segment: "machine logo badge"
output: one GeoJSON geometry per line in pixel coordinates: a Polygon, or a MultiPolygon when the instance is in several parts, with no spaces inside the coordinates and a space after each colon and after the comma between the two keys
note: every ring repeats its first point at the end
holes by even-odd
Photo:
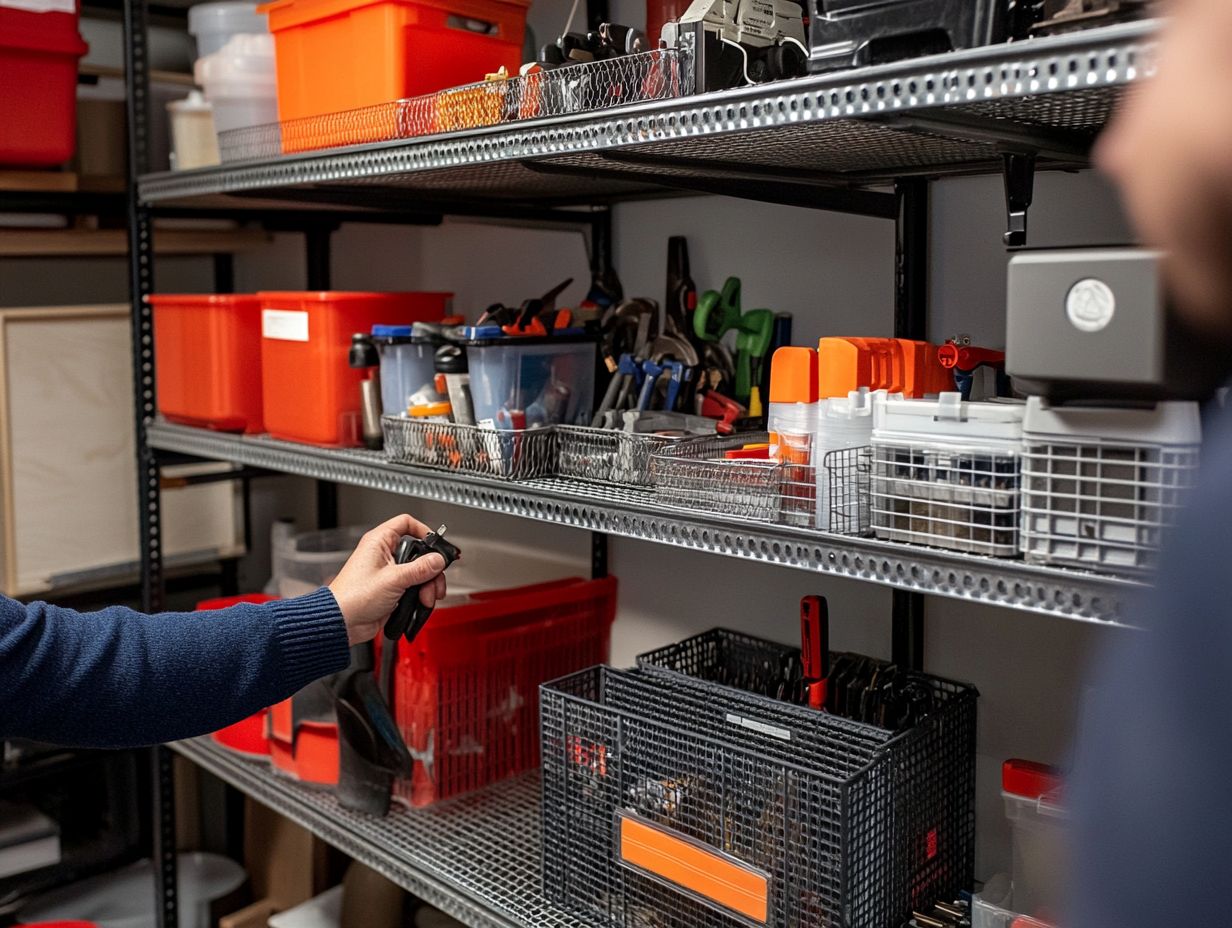
{"type": "Polygon", "coordinates": [[[1075,328],[1083,332],[1092,333],[1100,331],[1107,327],[1114,315],[1116,307],[1116,297],[1111,288],[1104,282],[1096,278],[1085,278],[1074,284],[1066,297],[1066,310],[1068,318],[1075,328]]]}

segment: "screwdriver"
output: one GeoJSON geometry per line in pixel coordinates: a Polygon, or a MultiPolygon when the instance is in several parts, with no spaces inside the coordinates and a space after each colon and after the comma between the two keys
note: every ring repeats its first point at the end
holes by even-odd
{"type": "Polygon", "coordinates": [[[828,617],[828,606],[825,597],[810,595],[802,598],[800,603],[802,668],[810,708],[823,709],[827,701],[830,664],[828,617]]]}

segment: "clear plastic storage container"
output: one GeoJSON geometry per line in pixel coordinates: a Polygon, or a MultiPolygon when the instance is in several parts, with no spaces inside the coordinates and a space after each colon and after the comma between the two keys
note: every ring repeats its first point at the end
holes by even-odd
{"type": "Polygon", "coordinates": [[[296,534],[276,541],[273,547],[272,572],[278,595],[283,598],[305,595],[330,582],[343,566],[366,530],[361,527],[345,527],[296,534]]]}
{"type": "Polygon", "coordinates": [[[197,3],[189,8],[187,19],[188,32],[196,39],[198,58],[203,58],[221,49],[232,36],[239,34],[264,34],[270,32],[266,16],[257,12],[257,4],[235,0],[223,0],[223,2],[197,3]]]}
{"type": "Polygon", "coordinates": [[[593,409],[595,362],[595,342],[585,336],[555,336],[548,338],[510,338],[473,340],[466,344],[474,413],[478,425],[505,429],[531,428],[555,424],[588,425],[593,409]]]}
{"type": "Polygon", "coordinates": [[[872,516],[876,538],[926,545],[991,556],[1012,557],[1019,553],[1020,452],[1024,405],[1010,402],[962,402],[959,393],[942,393],[937,400],[886,399],[875,404],[873,433],[872,516]]]}
{"type": "Polygon", "coordinates": [[[1200,454],[1201,425],[1198,405],[1191,402],[1163,402],[1147,408],[1055,407],[1034,396],[1027,403],[1024,423],[1022,551],[1029,562],[1135,574],[1153,569],[1163,533],[1173,523],[1186,494],[1196,479],[1200,454]]]}
{"type": "Polygon", "coordinates": [[[379,352],[382,405],[384,415],[403,416],[407,413],[409,397],[426,385],[432,385],[434,380],[434,354],[440,342],[432,338],[412,335],[413,326],[375,325],[370,332],[379,352]]]}
{"type": "Polygon", "coordinates": [[[220,134],[231,130],[277,122],[274,47],[271,35],[242,33],[231,37],[222,48],[210,55],[198,59],[194,66],[195,82],[202,87],[211,105],[216,132],[220,134]]]}

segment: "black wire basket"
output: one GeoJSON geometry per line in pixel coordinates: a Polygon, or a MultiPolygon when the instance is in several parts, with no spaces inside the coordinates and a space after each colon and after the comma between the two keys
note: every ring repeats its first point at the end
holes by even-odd
{"type": "Polygon", "coordinates": [[[541,698],[544,807],[544,883],[549,899],[585,917],[632,928],[730,928],[741,924],[779,928],[891,928],[909,916],[914,903],[955,894],[973,880],[974,830],[975,689],[935,678],[926,678],[936,697],[927,716],[900,732],[825,713],[765,693],[764,680],[800,656],[794,649],[719,630],[642,657],[640,670],[626,673],[601,666],[544,686],[541,698]],[[730,659],[746,673],[711,672],[730,659]],[[718,683],[715,679],[752,680],[749,688],[718,683]]]}

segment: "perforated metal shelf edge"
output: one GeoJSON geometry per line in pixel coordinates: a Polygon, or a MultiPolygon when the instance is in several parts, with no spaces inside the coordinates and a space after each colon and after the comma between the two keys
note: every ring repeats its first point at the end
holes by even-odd
{"type": "Polygon", "coordinates": [[[378,453],[353,449],[328,449],[279,441],[266,437],[244,437],[158,422],[149,424],[149,443],[155,448],[437,501],[739,558],[841,576],[904,589],[1101,624],[1122,624],[1125,602],[1143,587],[1139,582],[1073,570],[1035,566],[1017,560],[992,558],[764,523],[757,523],[659,505],[649,491],[604,486],[561,478],[508,482],[390,464],[378,453]]]}
{"type": "Polygon", "coordinates": [[[538,773],[509,780],[472,795],[424,809],[410,810],[396,806],[387,817],[379,818],[343,810],[330,791],[303,786],[274,774],[268,765],[237,757],[205,737],[170,745],[176,751],[249,796],[304,827],[329,844],[370,867],[413,894],[473,928],[590,928],[590,924],[552,908],[541,895],[541,842],[540,787],[538,773]]]}
{"type": "Polygon", "coordinates": [[[235,164],[223,167],[148,175],[140,180],[140,196],[148,203],[284,188],[310,201],[309,188],[384,184],[447,196],[468,193],[484,198],[547,199],[644,193],[674,173],[713,178],[713,170],[745,161],[746,142],[753,141],[757,169],[801,170],[855,178],[872,173],[888,178],[931,168],[957,170],[999,164],[999,144],[1010,138],[1059,162],[1082,163],[1083,148],[1106,119],[1119,89],[1151,74],[1157,21],[1143,21],[752,87],[586,113],[235,164]],[[622,163],[607,156],[660,158],[658,164],[622,163]]]}

